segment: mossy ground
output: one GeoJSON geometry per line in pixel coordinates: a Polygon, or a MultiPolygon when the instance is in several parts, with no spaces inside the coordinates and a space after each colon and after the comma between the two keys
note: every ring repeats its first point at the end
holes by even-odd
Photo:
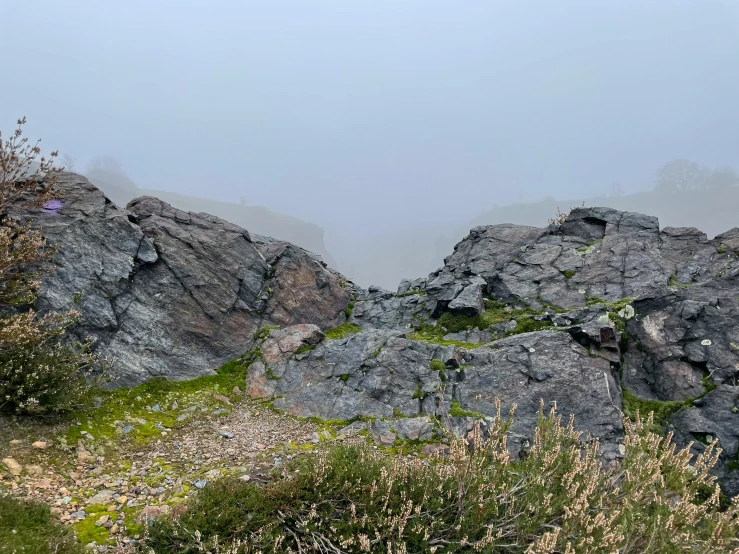
{"type": "Polygon", "coordinates": [[[627,297],[616,301],[610,302],[598,297],[588,297],[586,300],[586,306],[592,306],[602,304],[604,309],[608,312],[617,312],[621,310],[634,302],[635,298],[631,297],[627,297]]]}
{"type": "Polygon", "coordinates": [[[405,336],[410,339],[435,344],[441,346],[456,346],[469,349],[477,348],[485,345],[485,343],[471,343],[455,340],[447,340],[443,339],[445,332],[441,329],[426,323],[416,325],[415,330],[405,336]]]}
{"type": "Polygon", "coordinates": [[[534,316],[543,315],[544,312],[537,311],[525,306],[512,306],[496,300],[485,300],[485,311],[480,316],[468,316],[446,312],[439,319],[438,324],[449,333],[460,332],[477,328],[481,330],[486,329],[495,324],[515,319],[522,330],[515,329],[511,334],[515,334],[528,331],[532,327],[536,327],[538,323],[543,327],[553,325],[549,322],[541,322],[533,320],[534,316]]]}
{"type": "Polygon", "coordinates": [[[228,405],[214,398],[215,393],[234,401],[236,397],[232,391],[237,386],[243,390],[245,386],[246,370],[249,363],[243,357],[224,364],[214,375],[205,376],[186,381],[170,381],[160,377],[156,377],[139,386],[99,392],[100,405],[74,415],[80,425],[71,426],[64,437],[67,444],[73,447],[80,438],[92,437],[98,443],[106,446],[110,442],[126,442],[141,445],[162,436],[162,429],[169,430],[177,428],[194,415],[220,408],[229,409],[228,405]]]}
{"type": "MultiPolygon", "coordinates": [[[[107,515],[112,522],[118,522],[120,515],[118,512],[107,512],[107,506],[98,505],[85,506],[86,518],[73,526],[75,532],[78,540],[83,546],[93,542],[99,545],[102,545],[113,541],[115,537],[111,537],[107,529],[102,526],[96,526],[95,523],[99,520],[100,516],[107,515]]],[[[128,530],[130,534],[134,534],[135,531],[128,530]]]]}

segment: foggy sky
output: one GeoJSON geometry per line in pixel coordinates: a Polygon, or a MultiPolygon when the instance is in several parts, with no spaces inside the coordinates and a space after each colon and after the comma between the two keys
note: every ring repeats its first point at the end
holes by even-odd
{"type": "Polygon", "coordinates": [[[629,192],[650,186],[655,169],[670,159],[684,156],[710,166],[739,164],[739,2],[672,0],[603,2],[567,0],[468,0],[200,1],[0,0],[0,51],[4,52],[0,80],[0,129],[8,132],[19,115],[29,117],[28,134],[76,157],[81,168],[93,155],[113,154],[139,186],[238,202],[238,198],[324,226],[328,248],[338,259],[360,256],[378,234],[464,224],[495,205],[552,196],[559,198],[602,192],[616,180],[629,192]]]}

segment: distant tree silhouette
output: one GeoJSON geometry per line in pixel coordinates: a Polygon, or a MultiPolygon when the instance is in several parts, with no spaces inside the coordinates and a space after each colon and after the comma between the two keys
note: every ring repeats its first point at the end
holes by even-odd
{"type": "Polygon", "coordinates": [[[711,172],[698,163],[685,159],[676,159],[666,164],[657,171],[657,179],[656,190],[663,192],[681,192],[703,190],[705,189],[711,172]]]}
{"type": "Polygon", "coordinates": [[[708,188],[714,190],[720,190],[735,186],[739,186],[739,176],[736,171],[731,168],[724,168],[715,171],[710,175],[708,183],[708,188]]]}
{"type": "Polygon", "coordinates": [[[725,189],[729,187],[739,185],[739,177],[733,169],[727,168],[712,170],[693,161],[685,159],[676,159],[666,164],[657,171],[655,191],[664,192],[683,192],[725,189]]]}

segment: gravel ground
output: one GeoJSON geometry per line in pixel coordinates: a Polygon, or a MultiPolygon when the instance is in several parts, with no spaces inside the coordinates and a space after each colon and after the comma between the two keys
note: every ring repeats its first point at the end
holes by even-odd
{"type": "Polygon", "coordinates": [[[60,442],[42,437],[57,436],[61,429],[35,424],[13,423],[9,420],[0,421],[3,443],[0,447],[5,472],[0,482],[0,487],[16,497],[42,500],[52,505],[52,511],[63,523],[75,526],[82,540],[93,537],[99,542],[115,539],[122,546],[136,544],[143,529],[142,523],[148,518],[176,510],[181,501],[211,480],[229,474],[257,483],[265,483],[273,470],[306,449],[304,445],[334,438],[329,432],[318,425],[275,413],[261,406],[244,401],[233,406],[229,414],[202,416],[145,446],[133,447],[121,444],[108,449],[101,455],[91,439],[74,448],[64,448],[60,442]],[[22,466],[21,475],[13,475],[7,468],[14,461],[22,466]]]}

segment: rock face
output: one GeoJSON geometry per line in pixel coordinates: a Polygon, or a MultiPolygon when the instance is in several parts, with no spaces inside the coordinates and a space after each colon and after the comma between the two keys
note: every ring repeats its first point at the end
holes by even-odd
{"type": "Polygon", "coordinates": [[[436,416],[450,431],[462,435],[496,413],[495,398],[500,399],[504,412],[516,404],[510,447],[513,455],[527,449],[542,401],[545,410],[553,404],[564,418],[574,414],[579,429],[599,441],[605,460],[620,457],[624,402],[632,410],[659,406],[648,402],[680,401],[669,405],[678,410],[668,421],[681,447],[693,441],[696,454],[706,447],[694,437],[717,437],[723,450],[718,473],[727,493],[739,493],[738,459],[739,396],[736,392],[739,357],[739,230],[732,230],[711,240],[694,228],[659,228],[656,218],[604,208],[575,208],[564,224],[541,229],[514,225],[478,227],[459,243],[442,268],[423,279],[402,282],[395,293],[373,287],[358,298],[349,321],[364,330],[339,340],[324,340],[314,347],[255,364],[249,374],[253,395],[274,398],[275,406],[299,416],[352,420],[362,416],[379,418],[375,425],[356,424],[385,445],[405,437],[404,422],[436,416]],[[508,304],[498,317],[490,317],[503,304],[508,304]]]}
{"type": "Polygon", "coordinates": [[[77,334],[94,338],[101,353],[117,356],[118,384],[134,384],[156,374],[179,379],[205,374],[234,356],[251,350],[247,381],[250,396],[272,400],[275,407],[297,416],[347,420],[346,433],[366,432],[386,446],[403,440],[438,441],[445,429],[464,437],[479,423],[485,433],[500,400],[503,415],[516,406],[509,444],[512,455],[526,455],[540,410],[555,406],[564,419],[572,415],[584,436],[598,440],[604,460],[617,459],[622,451],[623,412],[661,408],[679,444],[701,452],[707,440],[718,439],[722,452],[717,473],[728,495],[739,491],[739,228],[710,239],[694,228],[659,228],[657,218],[605,208],[575,208],[562,225],[538,228],[507,224],[474,228],[455,248],[442,267],[425,278],[402,281],[396,293],[373,287],[362,291],[309,252],[285,242],[255,235],[211,215],[182,212],[153,197],[138,198],[121,211],[81,177],[64,173],[60,182],[64,205],[20,214],[35,219],[58,249],[58,270],[46,279],[39,302],[40,309],[78,308],[82,316],[77,334]]]}
{"type": "Polygon", "coordinates": [[[407,418],[416,419],[432,415],[448,417],[453,402],[466,412],[494,416],[496,412],[495,400],[500,398],[504,412],[517,405],[510,445],[515,454],[532,438],[541,398],[548,404],[555,401],[561,414],[575,414],[576,421],[604,444],[604,451],[611,458],[615,457],[622,427],[621,412],[621,391],[608,360],[591,355],[567,333],[554,331],[521,334],[496,342],[495,348],[483,347],[469,350],[455,346],[441,346],[408,339],[396,331],[371,329],[344,339],[322,341],[314,349],[295,355],[302,343],[292,340],[292,350],[282,347],[286,334],[291,336],[302,331],[296,326],[285,330],[273,331],[261,347],[262,353],[279,351],[279,355],[265,355],[250,367],[248,375],[249,391],[254,397],[275,398],[273,406],[297,416],[349,420],[362,416],[391,419],[390,428],[397,432],[409,426],[407,418]]]}
{"type": "Polygon", "coordinates": [[[314,323],[325,329],[344,321],[336,315],[343,313],[351,299],[358,295],[358,289],[340,274],[328,268],[320,258],[305,250],[289,243],[264,237],[255,237],[254,242],[270,267],[267,286],[259,300],[265,317],[279,325],[289,325],[297,321],[314,323]]]}
{"type": "Polygon", "coordinates": [[[98,353],[115,358],[115,385],[133,385],[158,374],[175,380],[204,375],[252,347],[256,330],[266,325],[310,322],[326,329],[344,322],[351,289],[347,281],[296,247],[265,246],[268,262],[246,230],[210,215],[182,212],[155,198],[145,197],[132,201],[126,210],[119,209],[83,177],[64,172],[59,179],[58,189],[62,194],[60,209],[39,208],[15,215],[34,220],[58,251],[55,260],[58,268],[44,280],[38,304],[40,311],[76,308],[82,316],[75,332],[81,337],[94,339],[98,353]]]}

